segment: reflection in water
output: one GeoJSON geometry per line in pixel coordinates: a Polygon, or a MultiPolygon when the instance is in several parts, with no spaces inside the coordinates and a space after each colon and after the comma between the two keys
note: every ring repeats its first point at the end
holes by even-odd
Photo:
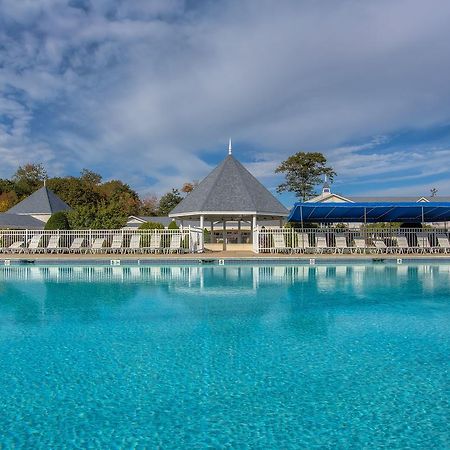
{"type": "Polygon", "coordinates": [[[378,264],[366,265],[356,265],[224,266],[123,266],[62,267],[16,266],[0,267],[0,320],[5,317],[6,311],[13,315],[17,322],[39,322],[66,315],[77,315],[81,320],[88,321],[96,320],[108,312],[108,307],[119,309],[139,305],[142,310],[151,310],[150,305],[160,305],[169,314],[183,314],[201,321],[210,315],[227,316],[231,311],[241,317],[246,314],[260,316],[263,322],[275,326],[295,317],[295,327],[299,333],[312,327],[319,334],[326,333],[327,325],[332,318],[332,311],[324,318],[322,311],[317,317],[312,312],[325,302],[343,305],[350,300],[363,299],[367,302],[379,302],[388,297],[391,289],[399,290],[413,286],[417,296],[432,292],[435,288],[437,279],[440,283],[450,280],[450,266],[445,264],[433,265],[392,265],[378,264]],[[376,288],[378,294],[372,298],[367,294],[376,288]]]}

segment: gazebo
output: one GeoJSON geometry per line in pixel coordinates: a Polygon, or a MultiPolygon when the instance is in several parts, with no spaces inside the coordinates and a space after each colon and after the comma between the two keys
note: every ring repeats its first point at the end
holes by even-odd
{"type": "Polygon", "coordinates": [[[184,220],[199,220],[200,228],[204,229],[206,221],[210,223],[211,234],[215,223],[221,223],[223,232],[223,249],[226,250],[227,238],[227,222],[237,222],[238,227],[237,232],[239,244],[241,239],[241,222],[250,222],[252,231],[256,227],[259,221],[279,220],[280,226],[289,211],[232,155],[231,139],[227,157],[190,193],[170,212],[169,217],[184,220]]]}

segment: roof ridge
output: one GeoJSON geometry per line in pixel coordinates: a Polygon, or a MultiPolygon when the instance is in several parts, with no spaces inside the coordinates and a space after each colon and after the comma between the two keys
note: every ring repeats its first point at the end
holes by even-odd
{"type": "MultiPolygon", "coordinates": [[[[234,159],[232,155],[227,155],[227,156],[217,168],[218,170],[219,168],[216,178],[216,185],[224,171],[226,163],[229,158],[234,159]]],[[[199,210],[202,210],[204,206],[208,201],[212,193],[213,189],[210,189],[204,199],[201,205],[201,209],[199,210]]],[[[209,174],[208,176],[203,179],[202,182],[208,178],[209,178],[209,174]]],[[[210,176],[214,171],[210,173],[210,176]]]]}

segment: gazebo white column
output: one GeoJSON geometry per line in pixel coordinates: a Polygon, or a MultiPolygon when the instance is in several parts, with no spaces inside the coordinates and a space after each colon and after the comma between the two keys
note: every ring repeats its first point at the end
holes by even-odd
{"type": "Polygon", "coordinates": [[[200,227],[202,231],[204,228],[204,215],[201,215],[200,218],[200,227]]]}
{"type": "Polygon", "coordinates": [[[223,220],[223,251],[226,251],[227,247],[227,242],[226,224],[226,220],[223,220]]]}
{"type": "Polygon", "coordinates": [[[238,243],[241,244],[242,242],[241,224],[241,221],[239,218],[238,223],[238,243]]]}

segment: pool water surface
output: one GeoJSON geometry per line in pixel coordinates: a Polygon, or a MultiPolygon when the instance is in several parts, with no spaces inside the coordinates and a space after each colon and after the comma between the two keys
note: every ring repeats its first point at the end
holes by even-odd
{"type": "Polygon", "coordinates": [[[406,265],[383,264],[296,266],[72,267],[0,266],[0,448],[337,448],[449,448],[450,264],[418,264],[406,265]]]}

